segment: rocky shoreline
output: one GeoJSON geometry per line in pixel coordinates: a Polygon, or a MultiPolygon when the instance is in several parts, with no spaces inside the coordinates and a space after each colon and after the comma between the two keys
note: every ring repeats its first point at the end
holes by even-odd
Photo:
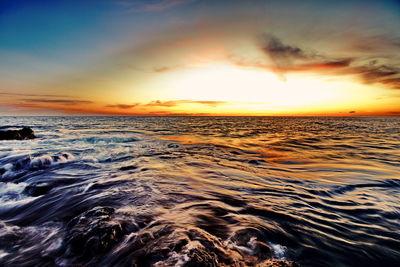
{"type": "Polygon", "coordinates": [[[23,127],[22,129],[18,130],[12,130],[0,131],[0,140],[21,140],[32,139],[36,138],[36,137],[33,130],[31,128],[27,127],[23,127]]]}

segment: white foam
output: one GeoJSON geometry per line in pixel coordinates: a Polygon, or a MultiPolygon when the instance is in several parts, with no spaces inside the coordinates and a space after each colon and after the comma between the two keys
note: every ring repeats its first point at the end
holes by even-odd
{"type": "Polygon", "coordinates": [[[86,193],[95,183],[92,182],[90,183],[84,188],[83,193],[86,193]]]}
{"type": "Polygon", "coordinates": [[[51,165],[53,162],[53,158],[51,156],[47,155],[41,155],[43,156],[36,157],[31,160],[30,165],[31,168],[43,168],[43,167],[51,165]]]}
{"type": "Polygon", "coordinates": [[[156,262],[154,265],[156,267],[160,267],[169,265],[165,263],[175,262],[174,266],[178,267],[185,266],[185,264],[191,259],[188,255],[191,251],[197,249],[201,247],[204,247],[199,241],[195,240],[196,241],[191,241],[186,245],[185,245],[180,253],[178,253],[174,251],[170,253],[168,259],[163,261],[156,262]]]}
{"type": "Polygon", "coordinates": [[[11,170],[13,168],[13,164],[9,163],[8,163],[4,165],[3,168],[4,169],[7,171],[11,170]]]}
{"type": "Polygon", "coordinates": [[[13,163],[7,163],[2,167],[5,171],[0,177],[3,179],[11,179],[23,174],[32,169],[34,170],[47,168],[52,165],[62,163],[74,158],[73,155],[67,152],[63,152],[52,155],[47,154],[33,157],[29,155],[27,156],[21,156],[21,158],[13,163]]]}
{"type": "Polygon", "coordinates": [[[276,244],[270,242],[269,241],[268,246],[269,244],[273,251],[273,254],[274,258],[281,259],[286,259],[285,255],[288,248],[282,245],[276,244]]]}
{"type": "Polygon", "coordinates": [[[28,184],[26,183],[20,182],[22,183],[8,183],[0,182],[0,199],[4,197],[17,195],[21,194],[24,189],[28,184]]]}
{"type": "Polygon", "coordinates": [[[38,197],[33,197],[23,194],[23,191],[28,184],[23,182],[19,183],[13,183],[9,182],[9,183],[0,182],[0,210],[11,208],[19,205],[27,203],[38,197]]]}
{"type": "Polygon", "coordinates": [[[8,255],[10,253],[3,251],[5,250],[0,250],[0,259],[8,255]]]}

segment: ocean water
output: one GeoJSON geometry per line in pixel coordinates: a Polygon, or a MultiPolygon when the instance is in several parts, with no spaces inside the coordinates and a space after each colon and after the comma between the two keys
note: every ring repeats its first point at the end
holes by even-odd
{"type": "Polygon", "coordinates": [[[254,266],[270,258],[291,260],[302,266],[400,266],[400,118],[379,117],[373,118],[251,117],[0,117],[1,130],[24,126],[31,126],[39,138],[25,141],[0,141],[0,266],[254,266]]]}

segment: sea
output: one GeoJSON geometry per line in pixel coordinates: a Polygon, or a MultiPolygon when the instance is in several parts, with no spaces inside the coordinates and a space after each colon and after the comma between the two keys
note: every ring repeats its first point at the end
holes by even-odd
{"type": "Polygon", "coordinates": [[[0,130],[19,129],[26,125],[34,130],[37,139],[0,141],[0,266],[280,266],[284,263],[302,266],[400,266],[400,117],[136,117],[114,116],[28,116],[24,117],[0,117],[0,130]],[[276,259],[276,265],[261,265],[271,259],[276,259]]]}

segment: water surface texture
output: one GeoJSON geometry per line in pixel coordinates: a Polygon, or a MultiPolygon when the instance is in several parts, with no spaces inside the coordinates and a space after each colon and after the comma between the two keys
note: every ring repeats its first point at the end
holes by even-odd
{"type": "Polygon", "coordinates": [[[7,266],[194,266],[201,261],[204,266],[254,266],[269,258],[291,260],[302,266],[394,266],[400,262],[400,118],[298,118],[276,117],[1,117],[0,122],[2,130],[23,126],[31,126],[39,138],[25,141],[0,141],[0,266],[7,266]]]}

